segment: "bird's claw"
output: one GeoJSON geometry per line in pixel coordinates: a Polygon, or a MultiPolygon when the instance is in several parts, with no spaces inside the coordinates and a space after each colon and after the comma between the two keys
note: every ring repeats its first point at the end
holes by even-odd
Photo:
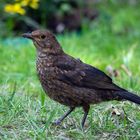
{"type": "Polygon", "coordinates": [[[55,125],[60,125],[61,123],[61,121],[59,119],[55,121],[52,123],[55,125]]]}

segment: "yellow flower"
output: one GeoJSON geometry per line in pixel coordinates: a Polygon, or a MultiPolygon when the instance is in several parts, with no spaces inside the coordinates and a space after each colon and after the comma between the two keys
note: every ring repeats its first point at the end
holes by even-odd
{"type": "Polygon", "coordinates": [[[38,8],[38,4],[39,0],[31,0],[30,5],[31,8],[36,9],[38,8]]]}
{"type": "Polygon", "coordinates": [[[19,3],[23,6],[28,6],[30,2],[30,0],[20,0],[21,2],[19,3]]]}
{"type": "Polygon", "coordinates": [[[25,10],[23,9],[19,3],[14,3],[16,4],[11,5],[13,4],[7,4],[4,8],[5,12],[12,13],[17,13],[23,15],[25,14],[25,10]]]}
{"type": "Polygon", "coordinates": [[[34,9],[37,9],[38,8],[38,4],[39,0],[15,0],[19,2],[20,2],[21,5],[25,7],[26,6],[28,6],[34,9]]]}
{"type": "Polygon", "coordinates": [[[14,14],[17,13],[23,15],[26,13],[25,9],[24,8],[28,7],[28,6],[34,9],[37,9],[39,5],[39,0],[15,0],[15,3],[13,4],[9,4],[5,5],[4,10],[6,12],[14,14]]]}

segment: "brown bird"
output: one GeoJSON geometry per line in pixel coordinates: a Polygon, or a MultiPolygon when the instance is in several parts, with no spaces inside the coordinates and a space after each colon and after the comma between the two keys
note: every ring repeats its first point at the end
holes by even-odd
{"type": "Polygon", "coordinates": [[[28,38],[32,40],[36,48],[37,54],[37,59],[36,64],[38,76],[42,86],[47,95],[52,99],[60,103],[69,107],[69,111],[56,121],[55,120],[55,124],[59,124],[77,107],[82,107],[84,111],[84,115],[82,121],[82,127],[83,127],[88,114],[90,108],[90,104],[96,104],[104,101],[117,100],[122,100],[126,99],[135,103],[140,104],[140,97],[116,85],[112,81],[112,79],[103,72],[92,66],[84,63],[80,59],[76,59],[69,55],[64,52],[55,37],[51,32],[47,30],[43,31],[39,30],[35,30],[34,32],[28,33],[23,34],[23,37],[28,38]]]}

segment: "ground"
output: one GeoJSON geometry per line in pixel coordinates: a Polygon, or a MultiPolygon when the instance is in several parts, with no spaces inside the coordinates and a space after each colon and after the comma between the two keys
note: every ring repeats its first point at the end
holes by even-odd
{"type": "MultiPolygon", "coordinates": [[[[115,101],[92,105],[88,117],[84,131],[82,130],[80,124],[83,113],[82,109],[78,108],[67,118],[64,121],[61,126],[54,126],[51,122],[62,115],[67,109],[67,108],[49,99],[44,93],[36,75],[35,62],[35,49],[31,41],[28,41],[19,37],[20,38],[9,38],[0,40],[0,139],[6,140],[17,139],[50,139],[73,140],[78,139],[82,140],[97,139],[116,139],[123,140],[134,139],[140,139],[140,107],[127,101],[125,102],[119,102],[115,101]]],[[[105,67],[110,66],[119,72],[118,77],[113,77],[113,81],[120,86],[125,88],[139,95],[140,95],[140,64],[139,66],[140,58],[140,21],[139,14],[140,10],[133,7],[124,7],[115,13],[110,10],[108,14],[112,17],[103,16],[93,23],[90,31],[85,28],[82,33],[74,33],[61,35],[57,36],[58,39],[65,51],[76,58],[80,58],[81,60],[98,68],[109,74],[105,67]],[[122,68],[122,64],[127,70],[127,71],[122,68]]]]}

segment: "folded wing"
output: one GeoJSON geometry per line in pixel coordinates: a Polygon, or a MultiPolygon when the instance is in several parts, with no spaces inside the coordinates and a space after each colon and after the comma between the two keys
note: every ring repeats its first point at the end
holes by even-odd
{"type": "MultiPolygon", "coordinates": [[[[123,89],[119,87],[112,82],[112,79],[103,72],[94,67],[91,66],[83,63],[80,64],[83,64],[79,66],[71,65],[67,66],[63,66],[59,67],[62,71],[66,69],[63,68],[69,67],[70,69],[59,75],[59,80],[63,81],[69,84],[81,87],[89,88],[93,89],[104,90],[123,90],[123,89]]],[[[63,65],[65,65],[64,63],[63,65]]]]}

